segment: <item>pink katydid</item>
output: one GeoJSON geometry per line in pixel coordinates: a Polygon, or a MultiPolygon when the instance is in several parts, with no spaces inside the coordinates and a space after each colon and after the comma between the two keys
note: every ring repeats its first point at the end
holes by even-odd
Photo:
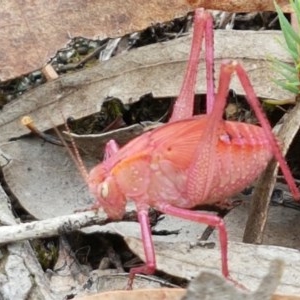
{"type": "Polygon", "coordinates": [[[264,114],[246,73],[242,66],[236,62],[222,62],[218,90],[214,94],[213,77],[213,36],[211,15],[203,10],[199,9],[195,12],[194,30],[191,53],[183,85],[175,106],[170,122],[131,141],[121,149],[112,141],[106,149],[105,160],[93,168],[86,177],[90,190],[96,197],[95,208],[103,208],[110,219],[121,219],[124,214],[127,198],[135,202],[140,224],[146,260],[145,265],[131,269],[128,287],[131,286],[136,273],[152,274],[156,269],[155,255],[148,215],[148,209],[152,207],[164,213],[216,227],[219,231],[221,249],[222,273],[226,278],[230,278],[227,257],[227,232],[223,221],[219,216],[188,210],[198,204],[224,204],[227,198],[242,190],[256,178],[265,168],[273,156],[276,158],[295,198],[300,200],[300,194],[278,146],[276,139],[264,114]],[[247,95],[247,99],[258,117],[261,127],[243,123],[226,121],[222,119],[231,76],[236,72],[247,95]],[[207,115],[193,116],[193,106],[196,77],[202,41],[206,36],[207,92],[207,115]]]}

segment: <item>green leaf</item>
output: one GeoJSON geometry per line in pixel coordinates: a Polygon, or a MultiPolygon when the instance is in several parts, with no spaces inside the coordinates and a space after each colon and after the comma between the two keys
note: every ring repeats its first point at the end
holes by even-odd
{"type": "MultiPolygon", "coordinates": [[[[278,85],[284,89],[296,94],[300,94],[300,79],[299,81],[300,73],[300,37],[298,33],[294,30],[289,22],[276,2],[274,0],[274,5],[276,9],[278,16],[283,35],[286,44],[284,47],[292,57],[294,61],[294,66],[277,60],[273,60],[272,68],[280,75],[281,79],[274,79],[273,81],[278,85]]],[[[300,24],[300,0],[290,0],[291,5],[297,17],[298,24],[300,24]]],[[[280,41],[281,45],[283,43],[280,41]]]]}
{"type": "Polygon", "coordinates": [[[298,25],[300,25],[300,1],[296,0],[294,3],[294,1],[290,1],[290,3],[292,7],[293,11],[294,11],[297,18],[298,25]]]}
{"type": "Polygon", "coordinates": [[[277,72],[279,74],[285,78],[287,80],[289,80],[293,82],[297,80],[299,80],[298,77],[298,75],[296,74],[291,73],[281,69],[275,69],[277,72]]]}
{"type": "Polygon", "coordinates": [[[287,49],[293,59],[295,63],[297,63],[299,58],[299,55],[296,48],[295,50],[290,48],[289,48],[287,49]]]}
{"type": "Polygon", "coordinates": [[[276,38],[277,42],[291,55],[294,61],[294,63],[297,63],[298,61],[298,52],[292,52],[289,48],[284,37],[284,40],[282,40],[278,38],[276,38]]]}
{"type": "Polygon", "coordinates": [[[299,88],[297,84],[297,86],[291,85],[292,84],[285,82],[287,81],[274,80],[274,81],[276,84],[284,89],[289,91],[295,94],[298,94],[299,92],[299,88]]]}
{"type": "Polygon", "coordinates": [[[285,80],[293,82],[298,81],[299,81],[298,74],[299,73],[294,70],[294,72],[290,72],[290,71],[278,66],[274,65],[273,66],[273,70],[278,74],[282,76],[285,80]]]}
{"type": "Polygon", "coordinates": [[[297,47],[300,43],[300,38],[299,36],[294,30],[287,19],[286,18],[283,13],[279,6],[274,2],[275,7],[278,15],[281,28],[287,45],[290,53],[295,61],[298,61],[298,47],[297,47]]]}
{"type": "Polygon", "coordinates": [[[297,77],[293,76],[294,77],[289,76],[289,74],[278,73],[283,77],[278,79],[278,80],[283,81],[287,82],[285,83],[290,83],[293,85],[292,83],[295,83],[296,82],[298,86],[300,84],[299,79],[297,77]]]}
{"type": "MultiPolygon", "coordinates": [[[[278,3],[274,2],[279,19],[280,24],[283,31],[285,31],[288,36],[293,39],[296,43],[300,44],[300,39],[299,35],[295,31],[287,19],[284,15],[281,9],[277,4],[278,3]]],[[[295,12],[296,14],[296,11],[295,12]]]]}
{"type": "Polygon", "coordinates": [[[282,62],[278,60],[274,60],[273,63],[273,68],[277,70],[282,70],[282,69],[286,71],[286,72],[290,72],[291,74],[295,74],[296,76],[298,75],[297,66],[291,66],[290,64],[282,62]]]}

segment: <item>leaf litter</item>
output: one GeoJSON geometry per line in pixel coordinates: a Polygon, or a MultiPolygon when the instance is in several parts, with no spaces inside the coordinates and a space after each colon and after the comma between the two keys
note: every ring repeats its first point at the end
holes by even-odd
{"type": "MultiPolygon", "coordinates": [[[[16,156],[13,163],[16,163],[16,169],[11,169],[8,174],[7,178],[12,178],[16,173],[21,177],[28,177],[39,185],[40,173],[37,173],[35,178],[32,174],[34,170],[44,170],[46,178],[42,176],[42,184],[47,183],[45,190],[41,190],[42,196],[37,195],[36,192],[26,194],[26,191],[31,184],[32,181],[23,181],[21,185],[23,191],[21,190],[16,189],[17,198],[23,199],[23,192],[25,190],[25,199],[27,196],[28,202],[31,206],[25,203],[24,208],[37,218],[43,218],[55,215],[71,213],[75,209],[82,205],[86,207],[91,201],[90,197],[83,192],[84,188],[84,184],[80,182],[80,178],[76,179],[77,169],[68,168],[72,165],[72,163],[64,159],[65,155],[63,149],[58,150],[58,152],[63,152],[61,160],[55,161],[56,153],[58,148],[47,148],[49,144],[45,144],[38,140],[34,141],[43,148],[41,154],[31,150],[35,148],[34,143],[31,143],[32,138],[26,138],[25,141],[29,142],[28,146],[21,140],[3,145],[9,148],[4,152],[13,154],[8,145],[14,148],[15,143],[20,143],[17,147],[21,154],[16,156]],[[32,200],[42,199],[47,192],[55,190],[63,182],[62,190],[51,196],[45,203],[41,200],[32,204],[32,200]],[[54,182],[53,186],[47,184],[52,181],[53,173],[57,174],[62,174],[62,178],[57,176],[57,182],[54,182]],[[43,157],[46,164],[34,164],[36,157],[43,157]],[[65,194],[65,191],[70,189],[70,186],[75,187],[73,193],[69,195],[65,194]],[[29,152],[32,156],[27,159],[29,152]],[[21,165],[26,161],[27,165],[21,165]],[[50,157],[46,156],[47,151],[50,157]],[[51,207],[46,203],[51,203],[51,207]],[[67,200],[63,201],[62,197],[67,200]],[[70,172],[66,172],[67,168],[70,172]],[[71,182],[69,179],[71,176],[71,182]]],[[[124,223],[120,223],[122,230],[127,232],[127,228],[124,223]]],[[[198,224],[194,225],[200,232],[198,224]]],[[[90,164],[93,165],[95,161],[91,161],[90,164]]],[[[97,152],[97,146],[93,153],[97,152]]],[[[128,227],[128,232],[132,231],[128,227]]],[[[166,240],[166,236],[162,238],[166,240]]],[[[123,280],[126,280],[124,276],[123,280]]],[[[38,187],[35,188],[37,191],[38,187]]]]}
{"type": "MultiPolygon", "coordinates": [[[[184,0],[170,0],[166,3],[156,0],[132,0],[120,5],[119,1],[111,1],[108,6],[107,0],[88,1],[79,0],[67,1],[40,1],[36,2],[25,1],[20,4],[17,0],[3,2],[0,8],[0,16],[1,40],[0,51],[2,55],[0,59],[0,81],[5,81],[39,69],[55,54],[57,50],[63,48],[72,37],[87,37],[91,38],[100,37],[101,39],[116,38],[135,31],[140,31],[152,24],[165,22],[184,15],[194,8],[184,0]]],[[[274,7],[272,0],[256,0],[248,3],[242,0],[228,1],[200,1],[189,1],[194,6],[229,11],[273,11],[274,7]]],[[[278,3],[286,10],[290,10],[289,0],[282,0],[278,3]]]]}

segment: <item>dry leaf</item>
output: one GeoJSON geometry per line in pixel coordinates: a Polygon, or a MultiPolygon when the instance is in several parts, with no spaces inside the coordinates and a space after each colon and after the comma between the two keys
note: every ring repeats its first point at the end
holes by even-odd
{"type": "Polygon", "coordinates": [[[58,50],[64,47],[70,41],[70,37],[82,36],[88,38],[101,38],[123,36],[124,34],[141,30],[153,24],[173,19],[187,13],[192,8],[183,0],[170,0],[166,2],[158,0],[133,0],[124,2],[119,0],[109,1],[105,0],[89,1],[82,0],[42,1],[19,1],[5,0],[1,2],[0,13],[1,42],[0,47],[0,81],[4,81],[21,75],[42,67],[58,50]]]}
{"type": "MultiPolygon", "coordinates": [[[[294,225],[298,222],[300,215],[300,211],[298,210],[282,206],[275,206],[271,205],[268,209],[268,220],[264,232],[263,245],[274,245],[297,249],[300,249],[300,242],[299,238],[300,232],[300,228],[294,225]]],[[[224,219],[226,224],[229,240],[238,242],[242,242],[251,203],[251,195],[242,204],[232,210],[224,219]]],[[[213,234],[216,242],[218,239],[217,234],[213,234]]]]}
{"type": "MultiPolygon", "coordinates": [[[[58,125],[64,122],[61,116],[61,111],[67,117],[72,116],[76,119],[100,111],[103,102],[109,97],[119,98],[124,104],[132,103],[139,100],[141,96],[151,93],[157,98],[176,97],[181,87],[191,42],[190,37],[185,37],[165,43],[156,44],[134,50],[115,57],[94,67],[60,77],[56,80],[34,89],[26,93],[17,100],[5,105],[0,114],[0,128],[1,132],[0,143],[29,132],[19,121],[22,116],[29,114],[35,121],[38,128],[42,131],[53,127],[53,123],[58,125]]],[[[270,68],[269,63],[266,59],[266,55],[273,57],[285,62],[290,61],[289,55],[279,44],[277,40],[281,38],[281,33],[271,32],[235,31],[233,35],[231,31],[216,31],[215,42],[216,82],[218,77],[220,64],[223,59],[237,59],[242,62],[249,75],[257,95],[264,98],[282,99],[289,98],[290,94],[274,84],[271,79],[277,76],[270,68]]],[[[197,82],[197,93],[206,93],[205,78],[205,66],[203,58],[200,63],[200,72],[197,82]]],[[[237,94],[245,94],[238,80],[234,77],[231,86],[237,94]]]]}
{"type": "Polygon", "coordinates": [[[278,284],[283,270],[283,262],[279,260],[275,260],[271,264],[268,274],[263,278],[257,291],[250,293],[248,291],[239,289],[234,286],[223,278],[209,273],[202,273],[193,280],[189,285],[186,291],[182,289],[155,289],[125,291],[114,291],[81,297],[74,299],[83,300],[107,300],[111,299],[116,300],[120,299],[124,300],[131,299],[144,300],[148,299],[163,300],[172,300],[176,299],[189,300],[198,300],[202,299],[209,300],[220,300],[218,299],[239,300],[299,300],[300,297],[287,296],[281,295],[272,295],[278,284]]]}
{"type": "Polygon", "coordinates": [[[67,297],[68,294],[76,294],[84,289],[84,286],[89,279],[89,272],[91,271],[91,267],[80,265],[73,252],[67,240],[62,235],[59,239],[58,257],[52,271],[48,272],[51,289],[54,293],[61,295],[61,298],[67,297]]]}
{"type": "MultiPolygon", "coordinates": [[[[300,288],[298,282],[300,275],[300,254],[298,250],[274,246],[257,245],[229,242],[228,258],[229,264],[229,268],[232,278],[245,286],[252,291],[257,289],[261,281],[267,273],[271,261],[275,258],[283,260],[285,264],[285,267],[281,282],[276,291],[278,293],[295,295],[300,294],[300,288]]],[[[218,244],[213,248],[207,248],[199,246],[192,247],[187,243],[179,243],[173,244],[161,242],[155,242],[155,248],[157,265],[157,269],[173,275],[189,279],[193,278],[203,271],[212,273],[221,276],[221,268],[220,249],[218,244]]],[[[124,238],[131,250],[144,260],[144,249],[141,240],[130,237],[124,237],[124,238]]]]}
{"type": "Polygon", "coordinates": [[[213,274],[204,272],[199,274],[196,278],[191,281],[187,289],[187,292],[181,300],[196,300],[200,299],[211,300],[217,300],[221,299],[226,300],[257,300],[255,299],[264,300],[272,300],[272,295],[278,285],[283,272],[284,265],[283,261],[279,260],[275,260],[271,262],[268,274],[263,278],[257,290],[253,292],[246,291],[234,286],[232,282],[227,281],[224,277],[220,277],[213,274]]]}
{"type": "MultiPolygon", "coordinates": [[[[58,298],[52,297],[48,280],[36,258],[34,253],[28,241],[24,241],[26,242],[12,243],[6,247],[2,245],[1,250],[0,282],[0,294],[2,299],[16,299],[20,300],[31,299],[38,299],[53,300],[58,298]]],[[[18,224],[10,209],[9,199],[0,185],[0,201],[1,215],[0,217],[2,225],[9,225],[18,224]]]]}
{"type": "MultiPolygon", "coordinates": [[[[62,48],[70,41],[70,37],[82,36],[88,38],[101,38],[122,36],[127,33],[141,30],[153,24],[170,20],[185,14],[193,8],[184,0],[170,0],[166,2],[158,0],[129,0],[125,2],[118,0],[109,1],[104,0],[90,1],[80,0],[66,1],[22,1],[2,0],[0,8],[0,31],[1,35],[0,54],[0,81],[8,80],[40,68],[55,54],[57,50],[62,48]]],[[[244,0],[226,1],[199,0],[190,2],[195,6],[213,9],[244,12],[249,11],[274,10],[273,0],[264,0],[248,1],[244,0]]],[[[290,1],[282,0],[279,4],[285,5],[290,1]]],[[[284,6],[285,11],[287,6],[284,6]]]]}
{"type": "MultiPolygon", "coordinates": [[[[87,187],[75,165],[64,148],[47,143],[45,143],[38,138],[28,138],[2,145],[2,150],[9,155],[9,163],[5,165],[2,169],[6,181],[24,209],[37,219],[45,219],[57,216],[72,214],[76,209],[83,209],[91,206],[94,200],[89,194],[87,187]]],[[[85,162],[90,165],[95,165],[96,161],[87,160],[85,162]]]]}

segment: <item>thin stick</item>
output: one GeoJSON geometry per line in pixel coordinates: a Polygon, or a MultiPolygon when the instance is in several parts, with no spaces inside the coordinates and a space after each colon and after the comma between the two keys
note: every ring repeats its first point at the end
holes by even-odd
{"type": "Polygon", "coordinates": [[[22,125],[26,126],[30,131],[45,141],[55,145],[64,146],[61,140],[52,135],[46,134],[37,129],[31,117],[29,116],[24,116],[21,120],[22,125]]]}
{"type": "Polygon", "coordinates": [[[0,226],[0,244],[9,243],[23,240],[49,237],[57,235],[68,232],[75,231],[83,227],[98,224],[102,225],[108,222],[108,218],[101,218],[97,211],[87,211],[70,215],[57,217],[45,220],[32,222],[9,226],[0,226]]]}

